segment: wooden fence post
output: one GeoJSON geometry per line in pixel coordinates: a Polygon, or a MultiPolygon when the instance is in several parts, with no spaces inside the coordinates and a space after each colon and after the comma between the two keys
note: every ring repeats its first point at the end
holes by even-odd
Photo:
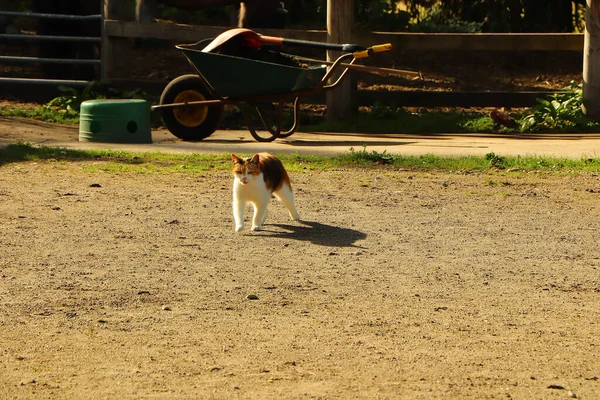
{"type": "Polygon", "coordinates": [[[583,112],[590,118],[596,120],[600,120],[600,0],[587,0],[586,13],[586,25],[584,37],[583,66],[583,112]]]}
{"type": "MultiPolygon", "coordinates": [[[[124,79],[129,78],[130,53],[131,40],[127,38],[108,36],[104,25],[102,31],[102,75],[101,77],[102,81],[108,81],[115,78],[120,78],[124,79]]],[[[104,19],[117,20],[125,21],[134,19],[133,8],[131,2],[120,0],[103,0],[103,11],[104,19]]]]}
{"type": "MultiPolygon", "coordinates": [[[[329,43],[350,43],[351,39],[351,28],[353,21],[353,0],[327,0],[327,38],[329,43]]],[[[352,113],[355,105],[354,94],[352,88],[352,80],[346,77],[342,83],[336,88],[327,92],[326,102],[327,106],[327,117],[331,120],[339,120],[348,118],[352,113]]],[[[342,53],[335,51],[327,51],[327,61],[334,61],[342,53]]]]}

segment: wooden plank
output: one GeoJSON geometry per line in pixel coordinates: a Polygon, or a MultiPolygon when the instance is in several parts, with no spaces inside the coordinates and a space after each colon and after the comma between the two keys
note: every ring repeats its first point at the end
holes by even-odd
{"type": "MultiPolygon", "coordinates": [[[[168,23],[139,23],[131,21],[122,21],[106,19],[104,25],[106,35],[112,37],[159,39],[178,41],[182,43],[192,43],[204,39],[214,37],[223,32],[232,28],[221,26],[206,26],[168,23]]],[[[312,30],[299,30],[259,29],[258,32],[265,35],[325,42],[327,34],[326,31],[312,30]]]]}
{"type": "MultiPolygon", "coordinates": [[[[130,67],[130,63],[129,59],[131,43],[126,37],[116,37],[109,35],[104,26],[102,32],[102,46],[101,55],[102,57],[101,80],[108,81],[115,78],[123,78],[129,76],[130,67]]],[[[104,0],[103,15],[108,19],[115,18],[122,20],[133,19],[133,15],[130,11],[127,3],[119,0],[104,0]]]]}
{"type": "MultiPolygon", "coordinates": [[[[511,51],[582,51],[584,43],[584,34],[550,33],[527,33],[523,34],[501,33],[477,33],[473,34],[461,33],[418,33],[396,32],[361,32],[352,34],[351,42],[368,46],[381,43],[392,43],[394,50],[420,50],[511,51]]],[[[198,26],[181,24],[161,23],[151,23],[147,24],[125,21],[105,20],[105,31],[107,36],[133,38],[151,38],[178,41],[182,43],[188,43],[215,36],[230,28],[213,26],[198,26]]],[[[327,32],[319,30],[295,30],[261,29],[257,32],[267,35],[314,41],[327,41],[327,32]]]]}
{"type": "Polygon", "coordinates": [[[510,33],[476,33],[472,34],[462,33],[394,33],[384,32],[378,33],[374,32],[357,35],[354,40],[359,44],[368,45],[391,42],[395,50],[439,50],[462,51],[582,51],[584,38],[582,34],[544,33],[520,33],[516,34],[510,33]]]}
{"type": "Polygon", "coordinates": [[[182,43],[192,43],[207,38],[214,37],[228,29],[224,27],[202,26],[197,26],[180,24],[162,23],[139,23],[132,21],[125,21],[105,20],[104,24],[106,35],[111,37],[132,38],[159,39],[178,41],[182,43]]]}

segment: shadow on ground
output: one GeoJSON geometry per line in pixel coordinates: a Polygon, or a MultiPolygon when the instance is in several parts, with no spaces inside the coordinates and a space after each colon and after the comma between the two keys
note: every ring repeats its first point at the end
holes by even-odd
{"type": "Polygon", "coordinates": [[[302,241],[308,241],[316,245],[338,247],[358,247],[355,242],[366,238],[366,234],[357,230],[330,225],[317,222],[307,221],[299,221],[300,225],[280,224],[270,224],[269,226],[280,228],[283,231],[272,231],[268,229],[263,229],[264,236],[271,237],[284,238],[302,241]]]}

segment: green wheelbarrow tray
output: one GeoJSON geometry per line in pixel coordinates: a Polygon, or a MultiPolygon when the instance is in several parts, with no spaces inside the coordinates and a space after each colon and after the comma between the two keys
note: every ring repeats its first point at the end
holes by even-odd
{"type": "Polygon", "coordinates": [[[277,95],[291,95],[295,92],[310,90],[318,86],[321,82],[326,73],[327,67],[323,65],[305,68],[279,64],[265,61],[201,51],[212,39],[207,39],[193,44],[176,46],[185,56],[196,71],[204,80],[218,98],[227,98],[232,99],[246,97],[277,95]]]}

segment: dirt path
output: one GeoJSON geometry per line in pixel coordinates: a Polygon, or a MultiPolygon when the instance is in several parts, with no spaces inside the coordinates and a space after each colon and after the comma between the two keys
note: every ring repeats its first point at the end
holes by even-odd
{"type": "Polygon", "coordinates": [[[272,203],[265,232],[234,234],[231,214],[229,173],[150,175],[102,172],[102,163],[19,163],[0,166],[0,398],[72,399],[77,398],[152,399],[365,399],[506,398],[531,399],[600,398],[599,282],[599,183],[596,175],[559,176],[550,174],[499,175],[433,173],[385,169],[377,171],[345,170],[291,174],[303,223],[290,222],[281,204],[272,203]]]}

